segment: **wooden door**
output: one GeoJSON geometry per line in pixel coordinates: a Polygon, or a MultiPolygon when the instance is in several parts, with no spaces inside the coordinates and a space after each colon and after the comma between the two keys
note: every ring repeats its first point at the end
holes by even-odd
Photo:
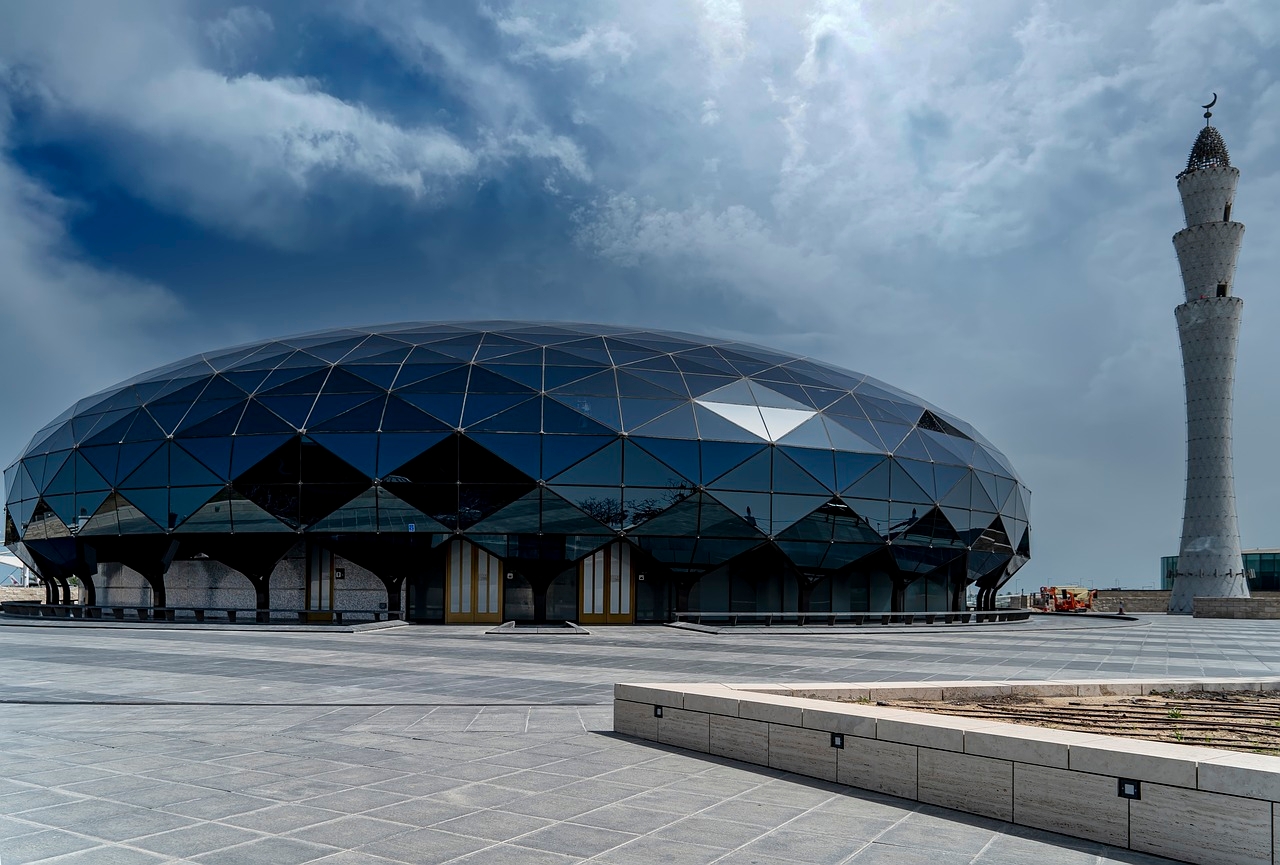
{"type": "Polygon", "coordinates": [[[630,546],[623,542],[615,542],[585,558],[580,564],[580,606],[579,623],[584,624],[626,624],[634,622],[634,575],[631,563],[630,546]]]}
{"type": "Polygon", "coordinates": [[[502,564],[500,559],[464,540],[451,541],[448,551],[446,590],[446,612],[445,619],[447,623],[500,623],[502,610],[502,564]]]}

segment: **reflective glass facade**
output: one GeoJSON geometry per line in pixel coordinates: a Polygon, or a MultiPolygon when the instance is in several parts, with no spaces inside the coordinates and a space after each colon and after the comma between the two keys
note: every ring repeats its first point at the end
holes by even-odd
{"type": "MultiPolygon", "coordinates": [[[[1251,592],[1273,592],[1280,591],[1280,550],[1274,549],[1242,550],[1243,569],[1246,573],[1248,587],[1251,592]]],[[[1173,587],[1178,567],[1179,556],[1167,556],[1161,558],[1161,588],[1167,590],[1173,587]]]]}
{"type": "Polygon", "coordinates": [[[80,401],[38,432],[6,473],[6,544],[44,573],[90,576],[99,561],[121,562],[160,579],[173,558],[214,558],[262,583],[285,550],[302,540],[340,552],[393,584],[429,585],[446,566],[448,540],[464,540],[500,560],[506,573],[530,585],[537,617],[572,608],[571,573],[604,547],[621,541],[644,587],[635,596],[636,616],[661,620],[677,610],[955,609],[972,583],[990,594],[1029,558],[1028,492],[1005,457],[967,422],[868,376],[765,348],[680,334],[591,325],[488,322],[407,324],[331,331],[253,344],[182,360],[80,401]]]}

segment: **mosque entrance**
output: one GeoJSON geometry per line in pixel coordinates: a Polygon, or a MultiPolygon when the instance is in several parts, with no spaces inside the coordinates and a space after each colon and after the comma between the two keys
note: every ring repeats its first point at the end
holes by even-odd
{"type": "Polygon", "coordinates": [[[330,551],[317,546],[310,546],[308,550],[306,594],[305,603],[306,621],[312,623],[327,623],[333,620],[335,577],[334,556],[330,551]]]}
{"type": "Polygon", "coordinates": [[[579,624],[629,624],[634,622],[634,600],[635,588],[630,546],[619,540],[599,550],[580,562],[580,611],[579,624]]]}
{"type": "Polygon", "coordinates": [[[446,608],[445,619],[447,623],[500,623],[502,619],[502,563],[500,559],[464,540],[455,540],[450,543],[447,553],[446,608]]]}

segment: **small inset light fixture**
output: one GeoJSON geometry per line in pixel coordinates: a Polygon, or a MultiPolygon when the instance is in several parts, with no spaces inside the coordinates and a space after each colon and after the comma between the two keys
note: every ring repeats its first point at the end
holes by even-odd
{"type": "Polygon", "coordinates": [[[1118,778],[1118,797],[1133,800],[1141,800],[1141,781],[1132,779],[1118,778]]]}
{"type": "Polygon", "coordinates": [[[663,707],[659,705],[654,705],[654,718],[663,718],[663,707]]]}
{"type": "Polygon", "coordinates": [[[637,580],[641,582],[645,581],[645,573],[641,573],[637,575],[637,580]]]}
{"type": "Polygon", "coordinates": [[[830,741],[831,747],[838,749],[844,749],[844,735],[839,733],[832,733],[830,741]]]}
{"type": "Polygon", "coordinates": [[[514,575],[511,571],[506,574],[506,579],[510,581],[514,579],[514,575]]]}
{"type": "Polygon", "coordinates": [[[334,576],[335,580],[345,580],[345,568],[340,567],[334,569],[334,576]]]}

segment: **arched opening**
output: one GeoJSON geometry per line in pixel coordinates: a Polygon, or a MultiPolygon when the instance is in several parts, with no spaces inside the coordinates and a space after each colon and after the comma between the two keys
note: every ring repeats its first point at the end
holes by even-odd
{"type": "Polygon", "coordinates": [[[1226,222],[1230,221],[1232,204],[1230,201],[1227,201],[1224,206],[1223,219],[1222,221],[1226,222]]]}

